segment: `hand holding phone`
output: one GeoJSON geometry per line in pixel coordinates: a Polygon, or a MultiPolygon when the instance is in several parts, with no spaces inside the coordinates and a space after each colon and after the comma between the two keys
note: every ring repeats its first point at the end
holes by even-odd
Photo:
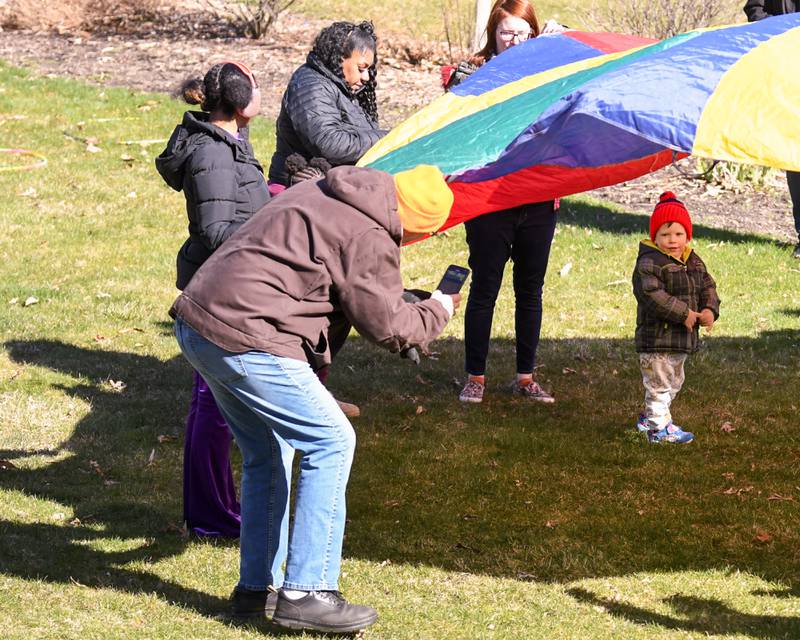
{"type": "Polygon", "coordinates": [[[456,265],[451,264],[447,269],[442,279],[436,289],[445,294],[458,294],[470,273],[469,269],[456,265]]]}

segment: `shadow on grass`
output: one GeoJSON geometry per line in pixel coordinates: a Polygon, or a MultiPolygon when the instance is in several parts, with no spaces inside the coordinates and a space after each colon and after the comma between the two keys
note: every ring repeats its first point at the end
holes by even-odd
{"type": "Polygon", "coordinates": [[[663,600],[675,611],[675,616],[657,613],[638,607],[598,596],[587,590],[578,588],[571,588],[566,592],[581,603],[601,608],[611,615],[642,626],[656,625],[665,629],[708,635],[733,636],[747,636],[770,640],[775,640],[800,637],[800,618],[796,617],[747,614],[733,609],[718,600],[675,594],[663,600]]]}
{"type": "Polygon", "coordinates": [[[138,561],[150,563],[182,553],[188,542],[180,526],[180,470],[179,441],[159,445],[158,435],[174,433],[185,417],[191,376],[181,357],[165,362],[146,355],[87,349],[55,341],[6,342],[7,354],[16,362],[42,367],[76,378],[74,386],[54,382],[51,386],[90,405],[92,410],[79,421],[69,438],[56,449],[0,452],[2,458],[42,455],[50,456],[67,453],[62,459],[37,469],[14,468],[0,471],[0,487],[51,501],[71,511],[64,525],[0,521],[0,572],[32,580],[38,579],[156,595],[169,602],[178,602],[208,616],[226,610],[227,601],[162,579],[145,571],[125,569],[122,565],[138,561]],[[106,540],[135,541],[145,538],[132,549],[117,553],[93,548],[106,540]],[[123,381],[127,385],[121,394],[108,384],[110,380],[123,381]],[[151,451],[159,454],[148,464],[151,451]]]}
{"type": "MultiPolygon", "coordinates": [[[[640,235],[646,237],[649,227],[649,217],[645,215],[621,212],[611,207],[600,204],[592,204],[582,201],[570,200],[565,202],[559,211],[559,223],[572,225],[604,232],[640,235]]],[[[763,244],[779,246],[787,243],[764,236],[702,225],[693,225],[693,236],[701,238],[705,241],[722,241],[732,244],[763,244]]]]}
{"type": "MultiPolygon", "coordinates": [[[[789,443],[796,441],[796,422],[785,389],[794,389],[800,332],[785,330],[750,339],[716,338],[687,364],[687,383],[674,407],[699,436],[689,448],[650,447],[632,427],[642,396],[638,365],[629,340],[602,339],[545,340],[541,343],[539,379],[558,399],[549,407],[510,397],[501,384],[513,378],[513,341],[493,339],[487,398],[482,405],[466,407],[457,401],[464,344],[455,339],[437,341],[438,360],[424,360],[419,367],[353,337],[337,360],[329,382],[337,397],[361,404],[365,416],[354,421],[359,440],[348,496],[347,557],[437,567],[450,571],[556,583],[649,571],[722,570],[732,567],[778,582],[787,590],[762,593],[784,598],[797,596],[799,534],[782,524],[798,518],[795,501],[767,501],[768,492],[792,495],[796,481],[789,443]],[[765,547],[753,543],[754,525],[782,533],[765,547]],[[720,432],[724,420],[735,422],[735,432],[720,432]]],[[[180,445],[152,470],[144,464],[160,433],[181,429],[190,386],[190,369],[179,357],[166,362],[136,354],[86,349],[58,342],[6,342],[10,359],[75,377],[76,385],[52,384],[92,405],[62,448],[72,455],[38,470],[0,470],[1,486],[70,506],[81,523],[69,526],[0,522],[1,572],[21,577],[108,587],[135,593],[150,593],[210,616],[225,610],[224,600],[119,565],[138,560],[149,562],[181,553],[188,542],[172,529],[179,516],[180,445]],[[104,554],[86,543],[110,537],[128,540],[146,537],[147,543],[125,552],[104,554]],[[127,382],[123,393],[115,393],[106,383],[111,379],[127,382]]],[[[631,607],[608,611],[637,623],[713,633],[744,632],[769,640],[799,630],[800,619],[738,614],[717,603],[676,598],[671,603],[684,617],[663,616],[631,607]],[[725,616],[720,622],[706,620],[709,610],[725,616]]],[[[573,589],[575,599],[596,597],[573,589]]]]}

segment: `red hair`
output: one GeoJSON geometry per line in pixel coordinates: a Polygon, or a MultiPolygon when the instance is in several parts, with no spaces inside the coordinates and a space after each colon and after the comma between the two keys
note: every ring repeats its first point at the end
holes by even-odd
{"type": "Polygon", "coordinates": [[[496,47],[496,32],[499,24],[506,16],[522,18],[530,25],[533,37],[537,37],[540,33],[540,28],[533,5],[529,0],[496,0],[489,15],[486,30],[487,44],[470,59],[473,64],[481,65],[487,60],[498,53],[496,47]]]}

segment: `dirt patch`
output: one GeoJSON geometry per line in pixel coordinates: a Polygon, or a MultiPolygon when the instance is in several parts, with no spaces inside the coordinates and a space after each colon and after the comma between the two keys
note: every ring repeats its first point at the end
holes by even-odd
{"type": "MultiPolygon", "coordinates": [[[[283,91],[294,69],[303,62],[315,35],[327,23],[292,14],[283,14],[273,33],[259,42],[237,36],[229,25],[202,14],[183,13],[175,15],[171,22],[146,22],[137,24],[124,34],[108,33],[51,34],[28,31],[0,31],[0,58],[42,74],[80,78],[101,85],[123,86],[144,91],[172,92],[185,77],[202,73],[213,63],[225,58],[241,59],[254,69],[263,91],[263,115],[271,119],[277,116],[283,91]]],[[[785,183],[780,182],[773,188],[761,192],[746,186],[739,191],[722,190],[701,180],[686,179],[672,166],[637,180],[593,191],[589,195],[621,205],[628,211],[649,214],[661,191],[670,189],[686,202],[695,223],[770,236],[782,242],[795,242],[790,203],[785,183]]],[[[378,93],[381,121],[384,126],[393,127],[440,94],[438,65],[429,59],[412,65],[420,49],[409,38],[384,36],[380,43],[381,62],[378,93]]],[[[441,52],[430,53],[434,61],[441,61],[441,52]]]]}

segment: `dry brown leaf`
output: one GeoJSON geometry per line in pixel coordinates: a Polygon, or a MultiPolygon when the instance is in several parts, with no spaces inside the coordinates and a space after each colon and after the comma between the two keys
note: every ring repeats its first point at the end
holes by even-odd
{"type": "Polygon", "coordinates": [[[119,334],[126,334],[132,332],[139,332],[143,334],[144,330],[138,327],[132,327],[130,328],[124,328],[118,331],[119,334]]]}
{"type": "Polygon", "coordinates": [[[184,538],[188,538],[189,532],[184,522],[179,525],[178,524],[170,523],[167,527],[167,532],[177,533],[184,538]]]}
{"type": "Polygon", "coordinates": [[[759,543],[764,544],[771,542],[773,539],[772,535],[767,532],[763,530],[757,530],[756,534],[752,540],[759,543]]]}
{"type": "Polygon", "coordinates": [[[90,459],[89,464],[90,468],[98,475],[102,477],[104,476],[104,473],[102,469],[99,464],[95,461],[90,459]]]}
{"type": "Polygon", "coordinates": [[[430,381],[425,379],[422,375],[417,375],[415,379],[419,384],[424,385],[430,385],[431,383],[430,381]]]}
{"type": "Polygon", "coordinates": [[[721,493],[728,495],[741,495],[744,493],[749,493],[755,488],[751,485],[739,488],[731,487],[721,493]]]}
{"type": "Polygon", "coordinates": [[[424,407],[420,405],[418,405],[415,411],[416,415],[419,415],[425,412],[426,411],[424,407]]]}
{"type": "Polygon", "coordinates": [[[554,528],[559,524],[558,521],[554,520],[547,520],[545,524],[546,528],[554,528]]]}
{"type": "Polygon", "coordinates": [[[86,151],[90,153],[98,153],[102,151],[102,149],[94,144],[90,142],[87,142],[87,144],[85,148],[86,151]]]}
{"type": "Polygon", "coordinates": [[[721,474],[722,477],[730,481],[734,480],[735,474],[732,472],[725,472],[721,474]]]}
{"type": "Polygon", "coordinates": [[[119,392],[123,391],[126,387],[126,383],[120,380],[116,381],[112,379],[108,379],[108,385],[114,392],[119,392]]]}
{"type": "Polygon", "coordinates": [[[720,431],[727,433],[729,433],[736,430],[734,429],[736,429],[729,421],[725,421],[720,427],[720,431]]]}
{"type": "Polygon", "coordinates": [[[28,307],[36,304],[39,303],[39,299],[34,296],[30,296],[23,302],[23,307],[28,307]]]}
{"type": "Polygon", "coordinates": [[[153,463],[155,459],[155,454],[156,452],[154,447],[149,454],[147,464],[146,466],[151,466],[153,463]]]}
{"type": "Polygon", "coordinates": [[[173,441],[177,439],[177,437],[173,435],[158,435],[156,440],[160,443],[168,442],[173,441]]]}
{"type": "Polygon", "coordinates": [[[566,375],[569,374],[574,374],[578,372],[574,369],[568,367],[564,367],[562,370],[562,373],[566,375]]]}
{"type": "Polygon", "coordinates": [[[767,499],[767,500],[774,501],[794,501],[794,498],[791,496],[786,496],[779,494],[775,493],[777,494],[771,494],[767,499]]]}
{"type": "Polygon", "coordinates": [[[98,334],[94,336],[94,341],[100,343],[109,341],[109,339],[102,335],[98,334]]]}

